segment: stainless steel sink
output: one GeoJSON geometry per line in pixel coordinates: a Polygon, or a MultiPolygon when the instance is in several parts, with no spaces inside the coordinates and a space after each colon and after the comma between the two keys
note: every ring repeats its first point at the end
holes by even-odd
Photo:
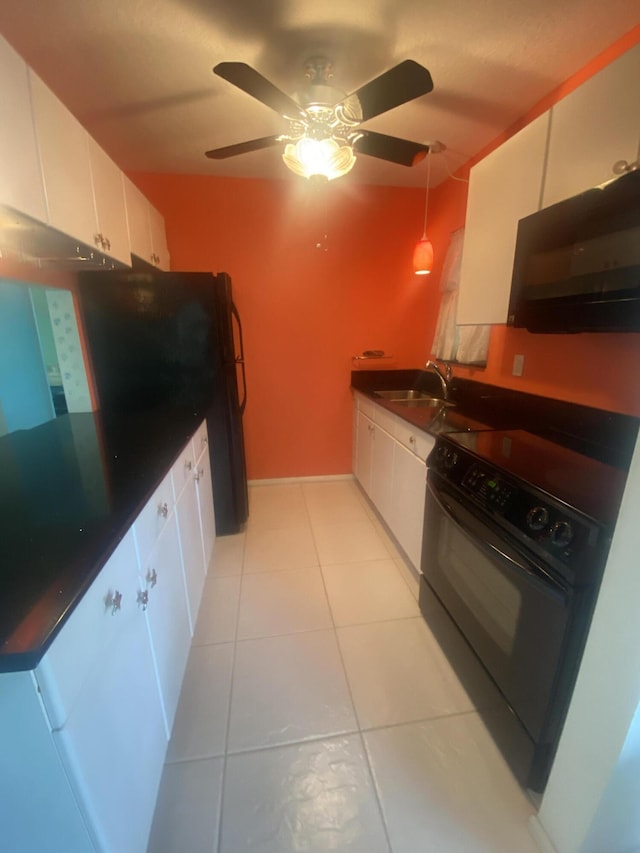
{"type": "Polygon", "coordinates": [[[413,399],[390,400],[398,405],[405,407],[418,407],[422,408],[426,407],[443,408],[455,407],[454,403],[437,398],[428,397],[413,399]]]}
{"type": "Polygon", "coordinates": [[[389,390],[375,391],[374,395],[389,400],[397,401],[406,400],[431,399],[431,395],[421,391],[411,389],[409,390],[389,390]]]}
{"type": "Polygon", "coordinates": [[[383,399],[408,407],[432,407],[453,406],[453,403],[432,396],[422,391],[411,389],[406,390],[389,390],[375,391],[374,395],[383,399]]]}

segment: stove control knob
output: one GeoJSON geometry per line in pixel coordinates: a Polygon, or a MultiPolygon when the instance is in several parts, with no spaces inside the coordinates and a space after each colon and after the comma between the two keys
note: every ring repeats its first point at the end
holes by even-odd
{"type": "Polygon", "coordinates": [[[526,518],[528,527],[532,530],[537,531],[544,529],[547,525],[549,520],[549,514],[547,508],[538,506],[531,509],[529,511],[526,518]]]}
{"type": "Polygon", "coordinates": [[[452,450],[448,450],[446,454],[444,462],[446,467],[450,469],[456,465],[458,458],[456,452],[452,450]]]}
{"type": "Polygon", "coordinates": [[[573,540],[573,531],[571,525],[565,521],[559,521],[554,524],[551,530],[551,542],[558,547],[566,547],[573,540]]]}

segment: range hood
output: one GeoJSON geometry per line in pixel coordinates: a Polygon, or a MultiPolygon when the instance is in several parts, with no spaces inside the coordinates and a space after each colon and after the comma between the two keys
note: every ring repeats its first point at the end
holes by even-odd
{"type": "Polygon", "coordinates": [[[0,205],[0,257],[46,269],[50,268],[65,270],[94,269],[127,269],[126,265],[71,237],[23,214],[11,208],[0,205]]]}

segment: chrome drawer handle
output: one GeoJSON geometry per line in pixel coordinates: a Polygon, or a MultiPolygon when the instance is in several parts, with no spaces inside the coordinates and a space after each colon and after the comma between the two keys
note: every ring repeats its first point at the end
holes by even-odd
{"type": "Polygon", "coordinates": [[[194,475],[194,479],[197,483],[204,475],[204,470],[203,468],[199,468],[194,475]]]}
{"type": "Polygon", "coordinates": [[[146,574],[146,578],[147,585],[152,588],[156,586],[157,580],[157,573],[155,569],[149,568],[146,574]]]}
{"type": "Polygon", "coordinates": [[[412,434],[409,438],[410,445],[411,444],[415,444],[416,440],[415,436],[413,435],[412,434]]]}
{"type": "Polygon", "coordinates": [[[186,462],[185,460],[184,466],[186,471],[191,471],[193,467],[193,464],[191,460],[187,460],[186,462]]]}
{"type": "Polygon", "coordinates": [[[149,595],[147,590],[142,591],[138,589],[137,596],[137,603],[141,608],[144,612],[146,610],[148,605],[149,595]]]}
{"type": "Polygon", "coordinates": [[[111,614],[115,615],[117,611],[121,611],[122,595],[117,589],[113,594],[110,589],[104,599],[105,611],[111,610],[111,614]]]}
{"type": "Polygon", "coordinates": [[[166,518],[168,517],[168,513],[169,511],[167,502],[163,502],[158,505],[158,513],[161,517],[166,518]]]}

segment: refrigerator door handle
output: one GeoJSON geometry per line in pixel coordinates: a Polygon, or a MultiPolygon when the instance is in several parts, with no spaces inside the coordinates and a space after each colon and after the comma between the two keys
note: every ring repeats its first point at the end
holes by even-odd
{"type": "Polygon", "coordinates": [[[238,337],[240,349],[240,353],[235,358],[235,362],[241,366],[243,392],[242,399],[240,403],[240,411],[241,415],[244,414],[247,400],[247,390],[243,342],[242,327],[239,313],[233,301],[231,304],[231,311],[236,320],[238,329],[238,337]]]}

